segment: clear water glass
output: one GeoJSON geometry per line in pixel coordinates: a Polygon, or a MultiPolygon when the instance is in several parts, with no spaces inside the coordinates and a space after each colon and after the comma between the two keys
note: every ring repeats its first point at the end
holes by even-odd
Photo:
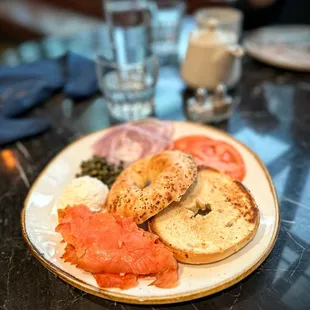
{"type": "Polygon", "coordinates": [[[142,61],[151,54],[151,35],[150,31],[151,19],[151,13],[149,3],[147,0],[103,0],[105,19],[109,29],[109,34],[111,46],[113,53],[114,61],[120,64],[128,64],[142,61]]]}
{"type": "Polygon", "coordinates": [[[197,11],[196,15],[196,19],[198,28],[205,29],[203,28],[208,28],[208,23],[210,19],[217,19],[219,28],[220,29],[226,32],[233,32],[236,37],[236,42],[240,41],[242,29],[243,17],[243,13],[239,10],[234,8],[228,7],[210,7],[212,8],[201,9],[197,11]]]}
{"type": "Polygon", "coordinates": [[[152,10],[152,48],[153,52],[161,57],[169,56],[173,55],[177,55],[178,51],[180,34],[181,32],[182,19],[184,15],[185,11],[185,2],[181,0],[156,0],[152,10]]]}
{"type": "Polygon", "coordinates": [[[98,55],[96,63],[97,73],[99,86],[102,92],[108,108],[112,121],[121,122],[145,118],[151,116],[154,112],[155,101],[154,103],[155,87],[158,76],[158,61],[156,56],[154,55],[147,57],[144,61],[130,64],[121,64],[109,61],[102,55],[98,55]]]}

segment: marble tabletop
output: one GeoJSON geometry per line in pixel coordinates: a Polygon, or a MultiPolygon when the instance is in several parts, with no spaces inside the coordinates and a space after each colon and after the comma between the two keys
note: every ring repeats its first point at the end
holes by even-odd
{"type": "MultiPolygon", "coordinates": [[[[53,123],[52,130],[42,135],[0,148],[0,309],[16,310],[21,309],[88,309],[92,310],[103,309],[169,309],[188,310],[211,309],[310,309],[309,289],[310,285],[310,115],[310,74],[294,73],[266,66],[246,57],[243,66],[243,77],[235,92],[236,102],[231,119],[219,126],[246,144],[259,155],[268,168],[275,184],[279,197],[281,217],[281,225],[278,239],[272,252],[263,264],[248,277],[232,287],[209,297],[176,305],[148,306],[136,306],[122,304],[101,299],[85,293],[65,283],[42,266],[30,253],[21,235],[20,222],[20,214],[26,194],[39,173],[56,154],[69,143],[80,136],[108,126],[110,122],[104,101],[98,96],[85,101],[75,103],[61,94],[56,95],[28,115],[49,115],[53,123]]],[[[187,93],[176,66],[161,67],[159,81],[156,92],[156,116],[162,119],[184,120],[184,98],[187,93]]]]}

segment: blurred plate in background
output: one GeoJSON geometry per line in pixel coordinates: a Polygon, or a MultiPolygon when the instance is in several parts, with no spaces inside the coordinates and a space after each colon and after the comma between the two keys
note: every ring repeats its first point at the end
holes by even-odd
{"type": "Polygon", "coordinates": [[[248,54],[258,60],[273,66],[291,70],[304,71],[310,71],[310,26],[296,25],[290,26],[274,26],[261,28],[249,33],[246,37],[244,44],[246,50],[248,54]]]}

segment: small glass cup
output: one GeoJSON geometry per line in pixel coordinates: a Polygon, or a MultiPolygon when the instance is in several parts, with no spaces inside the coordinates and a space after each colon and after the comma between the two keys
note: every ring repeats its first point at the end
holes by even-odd
{"type": "Polygon", "coordinates": [[[108,108],[112,120],[116,122],[124,122],[149,117],[154,113],[154,107],[155,103],[154,99],[156,82],[158,78],[158,61],[156,55],[151,55],[141,62],[129,64],[122,64],[115,62],[108,61],[102,54],[97,56],[96,64],[97,74],[99,86],[102,92],[108,108]]]}
{"type": "Polygon", "coordinates": [[[233,32],[236,37],[236,43],[240,41],[242,29],[243,13],[239,10],[234,8],[216,7],[212,7],[214,8],[209,8],[198,10],[196,14],[197,27],[203,29],[208,27],[208,23],[210,19],[216,19],[218,22],[219,29],[228,32],[233,32]]]}
{"type": "Polygon", "coordinates": [[[176,56],[178,53],[179,42],[182,19],[184,15],[185,9],[185,2],[181,0],[155,0],[152,12],[152,25],[151,29],[152,39],[152,48],[153,52],[159,56],[162,61],[167,57],[172,56],[176,56]]]}

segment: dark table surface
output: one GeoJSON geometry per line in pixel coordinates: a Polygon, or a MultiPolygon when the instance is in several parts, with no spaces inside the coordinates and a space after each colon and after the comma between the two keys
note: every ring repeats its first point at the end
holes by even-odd
{"type": "MultiPolygon", "coordinates": [[[[235,106],[232,118],[219,126],[246,144],[258,154],[265,163],[271,174],[279,196],[281,216],[281,224],[279,236],[273,251],[262,265],[243,281],[224,291],[209,297],[181,304],[166,306],[137,306],[121,304],[101,299],[85,293],[63,282],[42,266],[30,253],[21,235],[20,222],[20,212],[23,206],[23,202],[31,185],[42,169],[61,149],[80,136],[108,126],[109,120],[104,102],[98,96],[76,104],[59,93],[29,115],[50,115],[53,120],[53,128],[45,134],[0,148],[0,308],[12,310],[19,309],[123,309],[178,309],[182,310],[213,309],[310,309],[310,156],[310,74],[289,72],[266,66],[246,57],[244,61],[243,77],[235,93],[241,98],[235,106]]],[[[162,119],[181,120],[185,118],[183,111],[183,100],[185,87],[180,78],[178,68],[171,66],[161,68],[159,84],[157,88],[156,115],[162,119]]],[[[5,56],[9,63],[29,60],[29,50],[20,48],[8,52],[5,56]]],[[[37,58],[46,55],[42,52],[37,58]]]]}

